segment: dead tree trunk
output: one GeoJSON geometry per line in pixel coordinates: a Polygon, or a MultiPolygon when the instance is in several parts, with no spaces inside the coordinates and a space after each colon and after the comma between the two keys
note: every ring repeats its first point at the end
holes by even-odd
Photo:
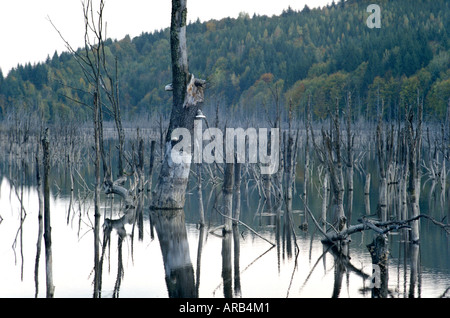
{"type": "MultiPolygon", "coordinates": [[[[323,195],[322,202],[321,217],[322,227],[324,231],[326,231],[327,223],[327,208],[328,210],[329,188],[328,184],[329,182],[329,174],[327,170],[325,169],[326,170],[324,174],[322,188],[322,197],[323,195]]],[[[306,213],[306,208],[305,210],[305,215],[306,213]]]]}
{"type": "Polygon", "coordinates": [[[370,188],[371,174],[369,173],[367,173],[365,177],[364,195],[365,209],[365,213],[366,215],[370,215],[370,188]]]}
{"type": "Polygon", "coordinates": [[[136,215],[138,226],[138,234],[139,240],[143,241],[143,236],[144,232],[143,228],[144,222],[144,142],[142,138],[138,137],[138,161],[136,169],[137,171],[137,183],[138,185],[136,190],[137,204],[136,211],[136,215]]]}
{"type": "Polygon", "coordinates": [[[408,151],[407,147],[405,129],[399,129],[398,136],[398,143],[397,164],[399,167],[399,175],[398,198],[398,218],[402,220],[407,218],[407,184],[408,164],[407,166],[408,154],[407,156],[408,151]]]}
{"type": "Polygon", "coordinates": [[[37,298],[39,290],[39,285],[38,281],[39,275],[39,263],[41,251],[43,233],[44,229],[43,225],[44,203],[44,196],[42,184],[41,168],[41,161],[39,157],[40,153],[40,148],[38,142],[36,153],[36,177],[38,197],[39,210],[38,217],[38,238],[36,246],[35,271],[35,297],[37,298]]]}
{"type": "MultiPolygon", "coordinates": [[[[284,159],[284,171],[286,186],[285,193],[285,197],[286,211],[288,215],[292,213],[292,206],[294,187],[295,177],[295,173],[297,157],[297,149],[298,143],[299,131],[298,128],[295,137],[293,136],[292,125],[292,102],[289,105],[289,126],[287,134],[287,140],[285,143],[285,147],[286,149],[284,159]]],[[[305,221],[302,226],[305,230],[307,227],[307,222],[305,217],[305,221]]]]}
{"type": "Polygon", "coordinates": [[[100,247],[100,219],[101,215],[100,208],[100,196],[101,188],[100,167],[101,149],[100,118],[100,100],[99,93],[94,93],[94,128],[95,150],[95,160],[94,164],[95,168],[95,178],[94,201],[94,291],[93,295],[95,299],[100,297],[100,290],[101,278],[98,272],[99,267],[100,247]]]}
{"type": "Polygon", "coordinates": [[[49,298],[54,298],[54,290],[55,288],[53,284],[52,247],[51,231],[50,210],[50,184],[49,180],[50,164],[50,155],[48,133],[48,129],[47,129],[42,140],[44,160],[43,159],[44,169],[44,241],[45,245],[46,265],[46,278],[47,282],[46,297],[49,298]]]}
{"type": "Polygon", "coordinates": [[[329,173],[330,180],[332,191],[333,191],[332,210],[335,221],[335,225],[339,232],[346,228],[347,220],[344,211],[343,203],[344,191],[344,181],[342,167],[341,142],[341,134],[339,120],[339,114],[338,101],[337,99],[336,104],[335,114],[330,117],[331,125],[330,132],[322,131],[323,138],[326,156],[325,157],[326,162],[329,173]]]}
{"type": "MultiPolygon", "coordinates": [[[[324,168],[323,171],[322,192],[323,190],[322,201],[321,218],[322,226],[321,228],[325,234],[327,224],[327,216],[329,196],[329,170],[327,166],[326,156],[327,157],[326,151],[324,146],[320,147],[316,142],[314,130],[312,124],[311,118],[312,117],[308,116],[308,126],[310,130],[312,143],[316,154],[319,161],[324,168]]],[[[306,199],[303,200],[305,211],[305,215],[309,208],[306,199]]],[[[325,144],[324,140],[322,140],[322,144],[325,144]]]]}
{"type": "MultiPolygon", "coordinates": [[[[309,190],[308,192],[310,173],[310,159],[309,136],[309,129],[311,126],[312,117],[311,112],[311,95],[309,95],[306,110],[306,119],[305,130],[306,134],[305,151],[304,173],[304,177],[303,196],[305,201],[305,205],[308,205],[308,198],[309,190]]],[[[305,224],[309,223],[308,222],[307,214],[305,211],[305,224]]]]}
{"type": "Polygon", "coordinates": [[[376,136],[377,152],[379,167],[380,180],[379,197],[377,209],[377,213],[379,214],[379,218],[383,221],[386,221],[387,217],[387,180],[385,162],[384,157],[385,159],[385,153],[384,140],[382,134],[382,120],[380,116],[377,128],[376,136]]]}
{"type": "Polygon", "coordinates": [[[241,172],[242,164],[240,163],[235,163],[234,172],[235,172],[234,187],[234,204],[233,202],[234,208],[234,219],[237,220],[233,222],[233,225],[237,225],[240,217],[241,207],[241,193],[240,189],[241,185],[241,177],[242,179],[241,172]]]}
{"type": "MultiPolygon", "coordinates": [[[[93,111],[94,141],[95,154],[94,158],[95,174],[94,205],[94,216],[95,220],[94,229],[94,297],[100,297],[101,281],[98,273],[99,265],[100,243],[100,195],[101,188],[100,165],[102,160],[105,179],[110,181],[111,177],[110,167],[106,163],[106,157],[103,145],[103,129],[102,100],[101,95],[103,90],[108,97],[112,96],[113,86],[110,92],[105,85],[102,70],[107,72],[106,68],[104,34],[103,12],[105,4],[104,0],[100,1],[98,11],[94,10],[92,0],[82,1],[85,28],[84,31],[84,50],[75,50],[71,46],[62,36],[56,27],[55,28],[60,35],[69,50],[74,56],[75,60],[80,67],[87,81],[93,88],[93,92],[91,92],[93,103],[92,107],[93,111]],[[95,38],[95,43],[91,43],[91,38],[95,38]],[[93,19],[97,16],[97,20],[93,19]]],[[[114,82],[111,79],[110,84],[114,82]]],[[[82,104],[82,101],[76,101],[82,104]]]]}
{"type": "Polygon", "coordinates": [[[226,163],[225,166],[224,180],[223,189],[223,193],[224,215],[225,215],[224,222],[224,232],[232,232],[232,227],[233,195],[234,173],[234,163],[226,163]]]}
{"type": "Polygon", "coordinates": [[[352,114],[351,105],[351,94],[352,93],[348,92],[347,97],[346,120],[347,144],[346,150],[347,154],[346,160],[347,174],[347,213],[348,223],[351,223],[352,209],[353,205],[354,173],[354,135],[351,131],[352,114]]]}
{"type": "Polygon", "coordinates": [[[149,170],[148,179],[147,190],[150,194],[151,192],[152,186],[152,182],[155,159],[155,149],[156,141],[154,140],[152,140],[150,146],[150,159],[149,170]]]}
{"type": "Polygon", "coordinates": [[[199,205],[199,214],[200,218],[199,223],[200,227],[203,227],[205,224],[204,210],[203,201],[202,182],[202,164],[196,164],[197,170],[197,176],[198,184],[197,189],[198,193],[199,205]]]}
{"type": "Polygon", "coordinates": [[[165,142],[164,159],[161,169],[156,189],[153,195],[152,209],[183,209],[185,201],[185,193],[190,171],[191,157],[175,162],[172,157],[172,149],[174,145],[172,134],[176,128],[185,128],[189,130],[191,137],[194,129],[194,119],[203,102],[205,81],[196,79],[189,73],[186,42],[187,0],[172,0],[172,7],[170,35],[172,64],[172,75],[173,83],[165,88],[173,92],[173,102],[170,120],[165,142]]]}
{"type": "MultiPolygon", "coordinates": [[[[114,80],[109,74],[105,59],[103,59],[103,67],[106,73],[110,83],[110,90],[106,90],[107,95],[112,107],[115,122],[118,135],[118,139],[119,143],[118,148],[119,153],[118,156],[118,177],[120,177],[124,174],[125,170],[124,163],[124,149],[125,135],[122,123],[120,107],[119,100],[119,92],[118,69],[118,60],[116,56],[115,63],[115,75],[114,80]]],[[[104,49],[104,46],[101,47],[104,49]]]]}
{"type": "MultiPolygon", "coordinates": [[[[409,151],[408,163],[409,177],[407,190],[408,194],[408,205],[409,217],[415,217],[419,215],[419,204],[420,182],[420,172],[419,170],[421,153],[420,149],[421,145],[423,101],[420,101],[419,94],[418,92],[418,98],[417,103],[418,107],[417,122],[417,126],[415,130],[413,120],[414,116],[410,108],[408,112],[407,123],[407,139],[409,151]]],[[[417,220],[412,223],[411,236],[410,238],[412,242],[419,242],[419,221],[417,220]]]]}

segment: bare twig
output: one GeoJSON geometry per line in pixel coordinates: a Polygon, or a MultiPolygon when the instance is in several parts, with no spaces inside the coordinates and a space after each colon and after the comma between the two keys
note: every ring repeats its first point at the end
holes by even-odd
{"type": "MultiPolygon", "coordinates": [[[[420,214],[416,216],[406,220],[397,220],[382,222],[374,220],[370,220],[366,218],[359,219],[360,224],[350,226],[346,229],[340,232],[331,233],[327,233],[322,229],[312,213],[308,206],[305,205],[306,210],[312,219],[314,223],[319,230],[325,238],[324,240],[331,242],[341,241],[346,239],[352,234],[363,231],[368,230],[372,230],[379,234],[385,234],[391,231],[395,231],[405,227],[409,227],[409,223],[424,218],[430,220],[434,224],[442,228],[446,233],[450,234],[450,224],[446,224],[442,222],[436,220],[428,215],[420,214]]],[[[300,196],[301,199],[304,203],[304,199],[300,196]]]]}
{"type": "Polygon", "coordinates": [[[254,230],[249,226],[243,222],[232,217],[227,216],[223,214],[216,208],[215,208],[218,213],[222,216],[226,218],[228,218],[234,222],[238,223],[242,225],[252,232],[253,233],[267,242],[273,246],[276,246],[276,244],[270,241],[254,230]]]}

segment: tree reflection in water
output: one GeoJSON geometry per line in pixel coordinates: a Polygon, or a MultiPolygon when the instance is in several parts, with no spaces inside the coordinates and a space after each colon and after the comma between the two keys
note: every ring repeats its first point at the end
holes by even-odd
{"type": "Polygon", "coordinates": [[[174,298],[190,298],[197,297],[197,289],[195,283],[193,266],[191,261],[186,229],[184,210],[152,210],[150,215],[156,231],[160,244],[164,265],[165,275],[169,297],[174,298]]]}
{"type": "MultiPolygon", "coordinates": [[[[389,252],[385,275],[380,276],[381,289],[371,288],[372,264],[380,263],[372,255],[369,244],[374,238],[370,233],[358,244],[358,236],[354,237],[348,254],[343,255],[332,246],[323,245],[323,254],[320,239],[311,234],[317,229],[310,218],[308,232],[299,231],[299,219],[298,210],[290,211],[274,206],[276,213],[259,213],[253,211],[253,218],[245,218],[251,211],[244,209],[241,215],[243,220],[268,239],[276,242],[275,249],[242,226],[233,225],[233,232],[211,238],[209,230],[217,225],[212,208],[206,203],[205,227],[194,227],[199,213],[194,204],[183,210],[159,210],[142,213],[141,208],[137,206],[127,210],[111,204],[111,216],[108,210],[103,210],[100,225],[100,261],[94,271],[104,280],[97,287],[98,296],[128,297],[131,289],[136,296],[146,295],[138,287],[152,288],[150,295],[176,297],[238,297],[274,295],[272,286],[281,286],[275,295],[293,297],[329,296],[338,297],[413,297],[448,296],[448,279],[444,272],[430,266],[431,253],[429,236],[424,235],[420,245],[410,244],[407,235],[408,229],[400,229],[397,235],[390,235],[385,247],[389,252]],[[142,256],[141,247],[152,249],[152,254],[148,254],[151,264],[135,261],[142,256]],[[133,267],[142,265],[152,269],[147,274],[133,267]],[[140,284],[139,278],[148,274],[152,281],[140,284]],[[134,238],[140,238],[148,233],[143,242],[137,242],[134,238]],[[109,267],[116,267],[115,273],[109,274],[109,267]],[[258,286],[270,286],[266,291],[258,286]],[[314,288],[321,288],[320,294],[315,292],[314,288]],[[108,264],[108,252],[111,257],[108,264]]],[[[89,198],[76,192],[66,195],[52,194],[54,224],[56,267],[55,283],[57,287],[55,297],[63,297],[69,294],[73,283],[61,280],[61,272],[65,271],[78,280],[74,287],[79,289],[76,295],[90,296],[91,284],[94,276],[91,243],[93,226],[92,209],[89,198]],[[77,238],[77,243],[67,241],[71,235],[77,238]],[[80,208],[71,211],[67,206],[80,208]],[[71,250],[64,255],[62,240],[65,250],[71,250]],[[83,269],[84,264],[88,265],[88,270],[83,269]]],[[[24,168],[20,162],[17,167],[9,165],[8,177],[3,178],[1,199],[2,206],[10,207],[11,213],[3,209],[0,235],[3,242],[12,242],[18,233],[23,236],[23,246],[17,244],[15,254],[24,258],[24,283],[34,268],[34,262],[26,261],[36,256],[36,237],[39,233],[38,218],[38,193],[33,184],[28,184],[29,176],[35,176],[34,166],[29,165],[24,168]],[[23,205],[29,216],[21,224],[20,219],[22,185],[23,189],[23,205]],[[33,268],[27,267],[32,262],[33,268]]],[[[20,257],[16,265],[6,254],[0,262],[4,272],[17,273],[17,281],[8,285],[8,295],[38,295],[38,279],[44,280],[43,275],[36,275],[36,290],[27,291],[20,279],[20,257]]],[[[445,236],[442,230],[431,224],[424,223],[423,229],[435,234],[437,239],[445,236]]],[[[379,259],[384,260],[382,244],[377,244],[379,259]]],[[[317,212],[320,202],[314,206],[317,212]]],[[[445,259],[446,255],[441,253],[441,258],[445,259]]]]}

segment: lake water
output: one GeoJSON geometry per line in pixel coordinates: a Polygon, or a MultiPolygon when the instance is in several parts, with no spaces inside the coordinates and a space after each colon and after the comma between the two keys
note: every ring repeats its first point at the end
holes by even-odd
{"type": "MultiPolygon", "coordinates": [[[[137,227],[124,221],[120,229],[127,232],[120,248],[117,227],[111,231],[110,244],[104,251],[101,297],[167,297],[191,292],[201,297],[250,297],[258,298],[339,297],[344,298],[371,297],[372,261],[366,245],[375,238],[372,231],[352,235],[348,260],[337,259],[322,243],[320,234],[311,221],[306,232],[298,227],[305,219],[302,203],[297,197],[303,186],[301,164],[298,168],[292,218],[294,224],[287,231],[284,208],[279,215],[269,214],[254,185],[250,181],[248,191],[243,188],[241,220],[261,236],[240,225],[238,230],[223,237],[221,231],[210,231],[224,222],[214,208],[215,196],[221,191],[221,187],[204,186],[203,199],[205,209],[206,227],[198,227],[198,198],[194,180],[190,181],[184,213],[174,216],[175,222],[172,229],[166,233],[159,232],[149,209],[144,209],[143,238],[139,241],[137,227]],[[295,235],[287,235],[292,228],[295,235]],[[267,240],[277,245],[272,246],[267,240]]],[[[38,236],[38,198],[32,165],[16,165],[4,161],[0,166],[0,297],[36,297],[45,297],[46,289],[44,241],[40,255],[38,279],[35,279],[36,247],[38,236]]],[[[53,167],[52,176],[51,215],[53,264],[53,280],[55,287],[55,297],[92,297],[94,274],[94,219],[92,194],[82,187],[84,177],[88,188],[91,184],[87,176],[93,174],[93,168],[85,167],[74,174],[75,190],[70,192],[68,173],[64,168],[53,167]]],[[[389,234],[388,297],[450,297],[450,237],[442,229],[423,219],[420,226],[421,243],[417,248],[404,241],[404,230],[389,234]],[[419,265],[416,270],[413,266],[415,259],[419,265]]],[[[441,204],[439,191],[433,196],[428,195],[430,183],[424,183],[420,202],[421,212],[440,220],[449,213],[449,197],[441,204]]],[[[365,214],[363,179],[355,174],[355,187],[352,224],[356,224],[358,218],[365,214]]],[[[118,219],[123,216],[123,208],[118,200],[107,197],[102,200],[102,226],[107,218],[118,219]]],[[[321,203],[319,184],[311,184],[308,205],[316,216],[320,215],[321,203]]],[[[371,211],[375,211],[378,194],[376,188],[377,177],[373,170],[370,200],[371,211]]],[[[101,244],[104,240],[102,227],[100,231],[101,244]]],[[[377,167],[374,160],[368,167],[377,167]]]]}

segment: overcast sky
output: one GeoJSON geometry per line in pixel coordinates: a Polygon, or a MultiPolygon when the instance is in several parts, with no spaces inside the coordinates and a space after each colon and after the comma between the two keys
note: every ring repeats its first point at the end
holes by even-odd
{"type": "MultiPolygon", "coordinates": [[[[0,0],[0,66],[5,77],[10,69],[20,64],[33,63],[45,60],[48,55],[52,56],[55,51],[59,53],[66,50],[63,42],[48,20],[48,16],[73,47],[78,48],[83,44],[83,18],[81,0],[0,0]]],[[[121,39],[129,34],[132,38],[139,35],[143,32],[149,32],[170,26],[171,0],[106,0],[104,13],[107,24],[107,36],[114,39],[121,39]]],[[[196,21],[198,17],[202,22],[212,19],[220,19],[226,17],[237,17],[240,12],[254,13],[268,16],[280,14],[283,9],[290,7],[296,10],[301,10],[307,3],[309,7],[322,7],[332,1],[326,0],[188,0],[188,21],[196,21]]]]}

